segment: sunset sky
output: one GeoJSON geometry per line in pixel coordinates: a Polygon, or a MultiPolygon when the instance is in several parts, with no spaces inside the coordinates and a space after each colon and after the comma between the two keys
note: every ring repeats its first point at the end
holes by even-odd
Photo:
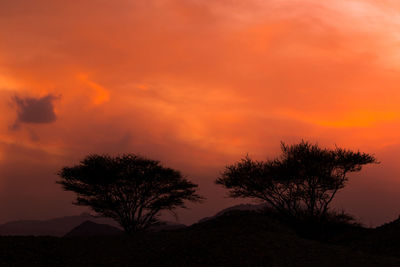
{"type": "Polygon", "coordinates": [[[400,212],[400,2],[396,0],[186,0],[56,0],[0,0],[0,223],[17,219],[41,219],[77,214],[85,209],[72,206],[74,194],[63,191],[55,182],[60,168],[78,163],[85,155],[92,153],[109,153],[113,155],[130,152],[161,160],[165,165],[181,170],[188,178],[200,186],[200,193],[208,198],[206,202],[178,212],[182,223],[191,223],[240,201],[233,201],[213,182],[225,165],[235,162],[248,153],[252,157],[260,160],[278,156],[280,141],[294,143],[304,139],[329,147],[338,146],[374,154],[382,164],[364,168],[362,172],[352,176],[349,185],[339,194],[335,206],[356,216],[368,227],[397,218],[400,212]]]}

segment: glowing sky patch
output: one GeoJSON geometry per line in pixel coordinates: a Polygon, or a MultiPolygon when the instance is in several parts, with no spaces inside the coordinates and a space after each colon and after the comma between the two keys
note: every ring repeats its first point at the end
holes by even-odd
{"type": "Polygon", "coordinates": [[[94,82],[89,79],[87,74],[78,74],[77,76],[79,80],[83,82],[85,84],[93,91],[92,94],[92,101],[93,105],[100,105],[110,100],[110,95],[109,91],[100,85],[94,82]]]}
{"type": "MultiPolygon", "coordinates": [[[[369,202],[368,194],[378,186],[383,193],[400,186],[398,162],[400,123],[399,117],[400,89],[400,3],[390,0],[317,1],[261,0],[240,1],[228,0],[207,1],[193,0],[122,0],[117,3],[100,0],[68,1],[27,1],[22,5],[12,0],[3,0],[0,4],[0,34],[7,37],[0,42],[0,153],[0,194],[3,211],[0,221],[25,217],[49,217],[76,213],[77,209],[70,205],[71,195],[64,193],[54,182],[59,168],[76,162],[89,153],[137,153],[156,158],[183,171],[200,185],[210,202],[183,213],[181,217],[188,223],[233,203],[223,197],[223,192],[215,187],[213,181],[223,167],[248,153],[259,159],[276,156],[281,140],[291,143],[306,139],[331,147],[337,145],[376,154],[382,165],[374,167],[358,180],[363,191],[352,198],[352,184],[342,198],[344,207],[377,223],[398,215],[394,207],[370,213],[356,202],[361,199],[369,202]],[[20,123],[18,131],[12,127],[18,116],[18,109],[12,101],[14,97],[40,99],[48,95],[58,97],[52,104],[56,120],[42,124],[20,123]],[[29,212],[21,201],[13,207],[5,206],[15,200],[12,194],[19,184],[30,198],[26,200],[33,205],[29,212]],[[52,198],[53,207],[44,207],[34,198],[39,196],[43,199],[52,198]],[[23,157],[27,167],[17,167],[23,157]],[[40,188],[27,186],[37,180],[40,188]],[[36,177],[27,175],[35,169],[36,177]],[[38,163],[37,158],[47,159],[38,163]]],[[[388,206],[383,198],[381,205],[388,206]]]]}

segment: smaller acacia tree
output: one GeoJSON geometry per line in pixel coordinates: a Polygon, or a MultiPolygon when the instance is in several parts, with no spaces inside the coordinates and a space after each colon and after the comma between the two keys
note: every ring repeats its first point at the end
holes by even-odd
{"type": "Polygon", "coordinates": [[[230,190],[230,196],[236,198],[242,197],[255,199],[263,201],[279,212],[291,218],[297,218],[305,216],[316,219],[325,219],[328,212],[329,206],[337,192],[345,186],[348,180],[348,173],[360,171],[363,165],[377,162],[374,156],[364,153],[347,150],[341,148],[329,149],[322,149],[318,145],[303,141],[301,143],[289,146],[282,142],[281,145],[282,155],[276,159],[265,161],[254,161],[247,157],[236,163],[226,167],[224,171],[215,182],[230,190]]]}
{"type": "Polygon", "coordinates": [[[178,207],[186,208],[184,201],[199,202],[202,198],[196,192],[197,186],[182,176],[180,172],[163,166],[157,161],[131,154],[114,157],[106,155],[89,155],[77,165],[72,167],[64,167],[58,174],[62,180],[57,181],[65,190],[77,193],[75,205],[88,206],[100,215],[115,219],[128,234],[145,229],[152,225],[159,223],[159,215],[161,211],[166,210],[173,212],[178,207]]]}

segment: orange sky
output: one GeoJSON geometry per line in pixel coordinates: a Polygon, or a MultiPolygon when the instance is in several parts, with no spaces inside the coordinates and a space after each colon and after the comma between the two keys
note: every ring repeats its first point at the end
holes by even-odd
{"type": "Polygon", "coordinates": [[[208,201],[189,210],[179,212],[182,221],[188,223],[212,214],[233,203],[213,181],[226,164],[232,163],[247,153],[258,159],[277,156],[281,140],[291,143],[304,139],[328,146],[338,145],[375,154],[382,163],[354,176],[349,185],[339,196],[336,205],[359,217],[368,225],[375,225],[397,217],[400,212],[400,139],[400,19],[400,3],[396,0],[245,0],[141,0],[25,1],[1,0],[0,5],[0,195],[0,223],[12,219],[45,218],[78,213],[81,209],[69,205],[73,195],[62,191],[55,183],[55,174],[62,166],[74,164],[89,153],[116,153],[131,152],[162,160],[165,164],[179,169],[200,186],[208,201]]]}

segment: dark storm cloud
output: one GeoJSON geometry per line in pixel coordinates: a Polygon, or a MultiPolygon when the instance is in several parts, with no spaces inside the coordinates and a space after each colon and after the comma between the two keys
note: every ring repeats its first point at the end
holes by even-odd
{"type": "Polygon", "coordinates": [[[54,110],[54,106],[53,101],[58,98],[52,95],[48,95],[40,98],[34,98],[28,97],[24,98],[16,96],[13,99],[17,109],[17,118],[15,122],[14,128],[18,127],[19,123],[31,123],[40,124],[51,123],[56,121],[57,117],[54,110]]]}

